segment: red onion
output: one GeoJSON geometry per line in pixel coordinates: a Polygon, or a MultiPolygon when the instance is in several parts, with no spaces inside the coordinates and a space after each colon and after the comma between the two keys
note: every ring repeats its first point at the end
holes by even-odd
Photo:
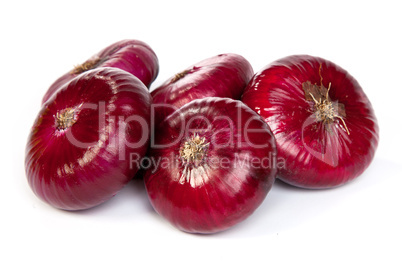
{"type": "Polygon", "coordinates": [[[149,140],[149,129],[151,97],[147,89],[141,81],[129,73],[116,68],[99,68],[85,72],[60,88],[43,106],[33,125],[26,148],[26,172],[29,184],[36,195],[46,202],[55,207],[67,210],[78,210],[93,207],[111,198],[133,177],[138,168],[130,165],[130,158],[139,158],[145,155],[149,140]]]}
{"type": "Polygon", "coordinates": [[[170,78],[159,87],[151,92],[153,99],[153,105],[155,110],[156,124],[164,119],[175,110],[195,99],[201,99],[207,97],[226,97],[238,100],[240,99],[244,89],[254,73],[252,67],[248,61],[240,55],[228,53],[229,54],[221,54],[204,60],[190,67],[170,78]]]}
{"type": "Polygon", "coordinates": [[[356,80],[342,68],[327,60],[321,58],[304,55],[283,58],[267,66],[254,76],[245,90],[242,101],[263,117],[271,128],[277,141],[278,157],[284,159],[285,167],[278,169],[278,177],[288,183],[296,186],[308,188],[328,188],[341,185],[355,178],[368,167],[374,156],[378,144],[379,132],[377,121],[372,107],[369,100],[356,80]]]}
{"type": "Polygon", "coordinates": [[[138,77],[148,88],[156,78],[159,68],[157,56],[151,48],[144,42],[136,40],[122,40],[107,47],[83,63],[77,66],[73,69],[56,80],[50,87],[42,99],[42,104],[46,102],[61,86],[75,77],[84,72],[99,67],[115,67],[126,71],[138,77]]]}
{"type": "Polygon", "coordinates": [[[155,144],[151,148],[148,161],[153,164],[147,171],[144,179],[151,204],[157,212],[180,230],[193,233],[212,233],[224,230],[247,218],[261,203],[269,191],[274,181],[276,170],[276,150],[274,138],[269,128],[258,115],[242,103],[228,98],[209,97],[201,100],[195,100],[182,107],[165,119],[159,126],[158,130],[155,134],[155,144]]]}

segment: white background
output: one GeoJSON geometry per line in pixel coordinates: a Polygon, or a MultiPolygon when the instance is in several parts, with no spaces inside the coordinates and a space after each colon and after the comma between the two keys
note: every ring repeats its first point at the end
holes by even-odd
{"type": "Polygon", "coordinates": [[[401,9],[396,1],[217,1],[93,1],[4,1],[0,4],[1,56],[0,61],[2,174],[0,179],[1,217],[0,223],[1,267],[146,267],[152,265],[178,267],[355,267],[401,267],[401,206],[402,202],[401,111],[402,70],[401,9]],[[380,143],[373,163],[358,179],[340,188],[322,191],[302,190],[277,182],[262,205],[250,218],[227,231],[214,235],[192,235],[181,232],[172,227],[151,209],[142,183],[132,182],[111,200],[96,208],[80,212],[66,212],[52,208],[36,198],[27,184],[24,169],[24,149],[29,130],[39,110],[42,96],[55,79],[103,48],[117,41],[128,38],[146,41],[154,50],[160,59],[160,73],[152,88],[156,87],[172,75],[203,59],[220,53],[231,52],[243,55],[257,71],[272,61],[288,55],[304,53],[327,58],[349,71],[359,82],[372,102],[380,125],[380,143]]]}

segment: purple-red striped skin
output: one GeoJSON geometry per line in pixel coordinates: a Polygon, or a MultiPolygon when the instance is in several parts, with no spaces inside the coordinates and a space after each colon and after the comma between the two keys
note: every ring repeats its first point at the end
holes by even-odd
{"type": "Polygon", "coordinates": [[[130,181],[137,171],[137,165],[131,166],[129,159],[134,154],[137,158],[145,155],[149,142],[149,131],[151,98],[147,88],[139,79],[128,73],[119,69],[106,67],[88,71],[78,76],[60,88],[42,107],[33,125],[27,143],[25,165],[28,182],[34,193],[45,202],[57,208],[68,210],[81,210],[96,206],[111,198],[125,185],[130,181]],[[65,124],[59,125],[60,114],[66,114],[65,118],[70,118],[65,124]],[[62,111],[75,111],[71,117],[62,111]]]}
{"type": "Polygon", "coordinates": [[[269,128],[261,118],[249,108],[239,101],[226,98],[209,97],[188,103],[166,118],[159,126],[158,130],[155,134],[155,142],[148,155],[154,165],[147,170],[144,180],[150,201],[155,210],[175,227],[183,231],[193,233],[216,233],[227,229],[244,220],[252,214],[263,201],[274,182],[276,170],[276,148],[274,138],[269,128]],[[200,139],[205,139],[203,144],[207,144],[205,155],[196,162],[183,161],[182,154],[185,142],[195,135],[199,135],[200,139]],[[263,164],[257,162],[266,160],[263,164]]]}
{"type": "Polygon", "coordinates": [[[71,70],[56,80],[49,88],[42,100],[42,104],[46,102],[60,87],[85,71],[89,71],[82,67],[86,65],[91,69],[102,67],[114,67],[128,72],[135,76],[145,84],[148,88],[156,78],[159,70],[159,65],[157,56],[150,46],[144,42],[137,40],[122,40],[111,45],[105,48],[98,53],[94,55],[82,64],[71,70]]]}
{"type": "Polygon", "coordinates": [[[224,97],[239,100],[247,84],[254,73],[251,64],[243,57],[239,55],[231,53],[227,53],[211,57],[201,61],[187,68],[183,71],[168,79],[160,86],[151,92],[153,99],[155,118],[155,126],[170,114],[179,108],[193,100],[208,97],[224,97]]]}
{"type": "Polygon", "coordinates": [[[345,70],[330,61],[317,57],[305,55],[296,55],[287,57],[274,62],[265,67],[255,75],[248,85],[242,97],[242,101],[261,116],[270,127],[277,141],[278,157],[285,159],[285,167],[278,170],[278,177],[289,184],[300,187],[313,189],[330,188],[342,185],[360,175],[369,165],[373,159],[379,141],[379,130],[377,120],[370,102],[357,81],[345,70]],[[318,86],[322,85],[333,104],[338,116],[333,120],[325,122],[318,119],[315,101],[303,88],[307,81],[318,86]]]}

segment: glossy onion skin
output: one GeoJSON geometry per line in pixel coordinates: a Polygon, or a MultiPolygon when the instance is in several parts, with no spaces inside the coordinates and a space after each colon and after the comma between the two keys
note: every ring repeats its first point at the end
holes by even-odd
{"type": "MultiPolygon", "coordinates": [[[[159,67],[158,59],[155,53],[150,46],[143,42],[138,40],[122,40],[107,47],[87,60],[86,63],[97,59],[101,61],[93,68],[102,67],[115,67],[126,71],[139,78],[148,88],[158,75],[159,67]]],[[[42,100],[42,104],[46,102],[60,87],[80,74],[74,74],[74,68],[59,78],[53,83],[45,94],[42,100]]]]}
{"type": "Polygon", "coordinates": [[[149,131],[151,98],[148,90],[139,79],[124,71],[114,68],[99,68],[84,73],[67,83],[43,105],[32,127],[26,148],[26,157],[25,162],[27,178],[30,186],[35,194],[44,201],[57,208],[68,210],[80,210],[93,207],[111,198],[137,173],[137,166],[130,166],[130,155],[141,157],[145,155],[149,142],[149,131]],[[56,120],[57,113],[71,107],[77,107],[75,115],[76,121],[72,126],[66,129],[58,129],[56,120]]]}
{"type": "Polygon", "coordinates": [[[254,72],[249,62],[243,57],[239,55],[231,53],[218,55],[204,60],[189,67],[183,72],[183,77],[179,79],[175,76],[171,77],[160,86],[151,92],[154,104],[167,104],[167,107],[158,107],[154,105],[155,110],[156,124],[164,120],[166,117],[177,109],[195,99],[201,99],[207,97],[225,97],[237,100],[240,100],[242,94],[247,84],[253,76],[254,72]]]}
{"type": "Polygon", "coordinates": [[[296,55],[281,59],[265,67],[252,78],[242,97],[243,102],[263,117],[271,128],[277,141],[278,159],[283,158],[286,166],[278,169],[278,175],[280,179],[288,183],[299,187],[316,189],[333,187],[341,185],[357,177],[368,167],[374,156],[378,144],[379,134],[378,124],[371,103],[356,80],[345,70],[331,62],[322,58],[305,55],[296,55]],[[309,81],[313,84],[321,85],[321,77],[322,83],[327,89],[331,85],[328,93],[331,100],[344,105],[345,114],[344,119],[345,124],[338,118],[330,123],[325,123],[316,119],[315,113],[315,102],[307,100],[302,86],[304,82],[309,81]]]}
{"type": "Polygon", "coordinates": [[[177,228],[183,231],[193,233],[214,233],[224,230],[249,217],[262,202],[271,188],[275,178],[276,170],[276,148],[274,138],[269,128],[258,115],[242,103],[228,98],[220,98],[211,97],[199,100],[195,100],[184,106],[172,114],[163,121],[155,137],[155,144],[163,147],[152,146],[149,156],[154,165],[146,171],[144,180],[150,201],[155,210],[177,228]],[[182,162],[179,151],[186,138],[194,134],[190,129],[197,129],[197,134],[204,138],[210,143],[203,163],[199,166],[182,162]],[[246,124],[251,129],[258,131],[247,133],[248,141],[243,133],[246,124]],[[228,120],[222,119],[225,115],[232,120],[233,126],[229,125],[228,120]],[[265,164],[252,163],[253,158],[256,162],[266,160],[265,164]],[[260,145],[261,148],[255,148],[254,144],[260,145]],[[160,165],[155,165],[156,161],[160,161],[160,165]]]}

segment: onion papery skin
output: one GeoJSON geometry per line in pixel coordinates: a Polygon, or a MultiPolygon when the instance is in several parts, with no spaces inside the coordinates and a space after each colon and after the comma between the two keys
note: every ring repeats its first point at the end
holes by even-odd
{"type": "Polygon", "coordinates": [[[127,72],[114,68],[104,67],[83,73],[66,84],[43,105],[33,125],[27,143],[25,165],[28,182],[34,193],[41,199],[54,207],[66,210],[80,210],[93,207],[111,198],[134,176],[138,169],[137,165],[130,165],[130,158],[140,158],[144,156],[149,145],[150,113],[151,98],[148,90],[140,80],[127,72]],[[61,128],[57,120],[63,112],[71,108],[74,112],[74,117],[65,124],[66,128],[61,128]]]}
{"type": "Polygon", "coordinates": [[[379,135],[378,123],[371,104],[358,82],[346,71],[330,61],[317,57],[306,55],[296,55],[283,58],[272,63],[264,68],[253,77],[242,96],[242,101],[260,115],[270,127],[277,141],[278,159],[283,159],[285,164],[282,168],[278,166],[278,177],[285,182],[298,187],[315,189],[330,188],[342,185],[360,175],[371,163],[378,145],[379,135]],[[339,114],[344,114],[333,121],[325,122],[317,119],[315,101],[307,99],[303,84],[308,81],[319,86],[322,85],[327,89],[327,93],[339,114]],[[345,108],[343,113],[339,107],[345,108]]]}
{"type": "Polygon", "coordinates": [[[225,97],[237,100],[240,100],[242,94],[246,86],[254,74],[252,67],[248,61],[243,57],[237,54],[231,53],[227,53],[208,58],[185,69],[184,71],[173,76],[167,80],[160,86],[151,92],[153,99],[155,118],[155,125],[162,121],[170,114],[184,105],[195,99],[201,99],[207,97],[225,97]]]}
{"type": "Polygon", "coordinates": [[[155,210],[177,228],[185,232],[207,234],[222,231],[242,221],[252,214],[262,202],[271,188],[275,178],[276,170],[276,147],[273,135],[269,128],[259,116],[241,102],[227,98],[210,97],[199,100],[195,100],[187,104],[166,118],[155,135],[155,142],[148,155],[153,165],[147,170],[144,179],[150,201],[155,210]],[[199,135],[200,139],[205,138],[205,142],[208,146],[202,159],[198,164],[183,161],[181,154],[184,142],[195,135],[199,135]]]}
{"type": "MultiPolygon", "coordinates": [[[[159,69],[158,59],[155,53],[147,43],[137,40],[122,40],[105,48],[98,53],[94,55],[81,65],[89,64],[92,62],[98,62],[89,69],[101,67],[113,67],[121,69],[132,74],[138,78],[148,87],[150,87],[151,83],[156,79],[159,69]]],[[[46,102],[60,87],[74,78],[86,70],[76,71],[79,65],[56,80],[49,88],[42,100],[42,104],[46,102]]]]}

